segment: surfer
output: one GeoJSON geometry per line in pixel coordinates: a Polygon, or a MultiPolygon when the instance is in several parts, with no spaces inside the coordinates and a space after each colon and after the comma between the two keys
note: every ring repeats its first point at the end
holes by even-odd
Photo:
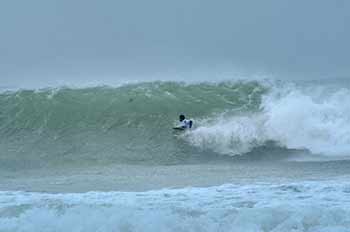
{"type": "Polygon", "coordinates": [[[179,118],[180,123],[182,123],[177,127],[175,127],[172,129],[183,130],[192,128],[192,124],[193,124],[192,120],[190,120],[186,119],[184,115],[180,115],[179,118]]]}

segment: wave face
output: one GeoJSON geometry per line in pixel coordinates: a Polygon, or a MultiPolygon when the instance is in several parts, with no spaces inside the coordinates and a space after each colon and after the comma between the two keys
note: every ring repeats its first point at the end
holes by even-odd
{"type": "Polygon", "coordinates": [[[286,83],[265,83],[254,81],[246,81],[230,82],[188,84],[175,82],[154,82],[125,85],[117,88],[107,87],[99,87],[78,89],[66,88],[4,92],[0,94],[0,164],[6,168],[29,168],[52,164],[69,165],[76,163],[80,165],[119,163],[169,164],[216,155],[234,155],[248,153],[261,147],[278,146],[288,149],[305,149],[315,153],[333,156],[350,154],[350,91],[346,88],[330,88],[322,86],[315,87],[286,83]],[[170,130],[177,122],[177,116],[183,112],[195,121],[195,129],[185,133],[177,133],[170,130]]]}

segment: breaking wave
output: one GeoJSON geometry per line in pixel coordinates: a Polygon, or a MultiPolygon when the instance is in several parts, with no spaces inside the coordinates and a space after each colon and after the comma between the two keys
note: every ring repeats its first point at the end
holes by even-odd
{"type": "Polygon", "coordinates": [[[349,183],[340,181],[329,181],[325,182],[302,182],[283,184],[234,185],[230,184],[216,187],[201,188],[168,189],[145,192],[95,192],[58,194],[19,192],[0,192],[1,203],[0,212],[0,231],[7,231],[76,231],[217,231],[247,231],[251,232],[266,231],[280,232],[289,231],[349,231],[350,212],[348,196],[350,189],[349,183]]]}
{"type": "Polygon", "coordinates": [[[262,97],[261,105],[258,112],[245,112],[241,115],[231,115],[223,114],[217,117],[204,120],[200,122],[200,126],[186,135],[189,140],[193,145],[207,149],[211,149],[221,153],[230,154],[240,154],[248,152],[257,146],[261,146],[271,141],[283,147],[291,149],[306,149],[313,153],[327,155],[336,155],[345,156],[350,154],[350,104],[350,91],[347,89],[341,89],[332,93],[326,92],[326,89],[316,94],[303,91],[295,88],[283,89],[273,89],[267,94],[262,97]]]}
{"type": "Polygon", "coordinates": [[[182,162],[190,157],[201,157],[219,155],[234,155],[247,153],[262,146],[275,146],[287,149],[304,149],[314,153],[331,156],[350,155],[350,91],[346,87],[329,88],[325,86],[311,86],[286,83],[278,83],[251,81],[188,84],[176,82],[155,82],[132,84],[116,87],[98,87],[77,89],[69,88],[9,91],[0,93],[0,161],[2,167],[30,168],[49,164],[62,165],[78,163],[82,165],[113,163],[173,163],[182,162]],[[171,128],[176,125],[177,115],[183,112],[194,120],[196,128],[185,133],[174,133],[171,128]]]}

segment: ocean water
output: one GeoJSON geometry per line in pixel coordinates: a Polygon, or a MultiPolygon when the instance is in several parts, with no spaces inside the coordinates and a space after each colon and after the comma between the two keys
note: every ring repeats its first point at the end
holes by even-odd
{"type": "Polygon", "coordinates": [[[11,90],[3,88],[0,94],[0,231],[196,231],[350,231],[350,82],[346,80],[301,81],[251,80],[234,80],[213,82],[196,82],[158,81],[134,83],[117,86],[101,86],[78,88],[67,87],[11,90]],[[184,133],[170,129],[177,124],[178,115],[183,113],[194,121],[194,128],[184,133]]]}

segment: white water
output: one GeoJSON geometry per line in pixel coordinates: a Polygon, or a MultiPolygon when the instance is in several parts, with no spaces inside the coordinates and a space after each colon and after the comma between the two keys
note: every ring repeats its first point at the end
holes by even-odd
{"type": "Polygon", "coordinates": [[[197,122],[198,127],[191,132],[185,135],[186,139],[193,145],[225,154],[229,154],[233,155],[246,153],[256,147],[262,145],[268,141],[274,141],[284,147],[292,149],[306,149],[316,154],[320,154],[330,156],[350,156],[350,93],[349,89],[339,89],[330,93],[327,88],[319,89],[315,88],[310,90],[294,87],[276,88],[263,98],[261,106],[261,112],[248,114],[241,116],[225,116],[225,114],[201,121],[197,122]]]}
{"type": "Polygon", "coordinates": [[[167,189],[163,190],[137,193],[138,192],[91,192],[80,194],[56,194],[17,192],[0,192],[0,231],[96,231],[208,231],[299,231],[350,231],[350,182],[337,180],[339,181],[315,182],[304,182],[275,185],[261,183],[256,185],[227,185],[205,188],[188,188],[172,190],[167,189]]]}

